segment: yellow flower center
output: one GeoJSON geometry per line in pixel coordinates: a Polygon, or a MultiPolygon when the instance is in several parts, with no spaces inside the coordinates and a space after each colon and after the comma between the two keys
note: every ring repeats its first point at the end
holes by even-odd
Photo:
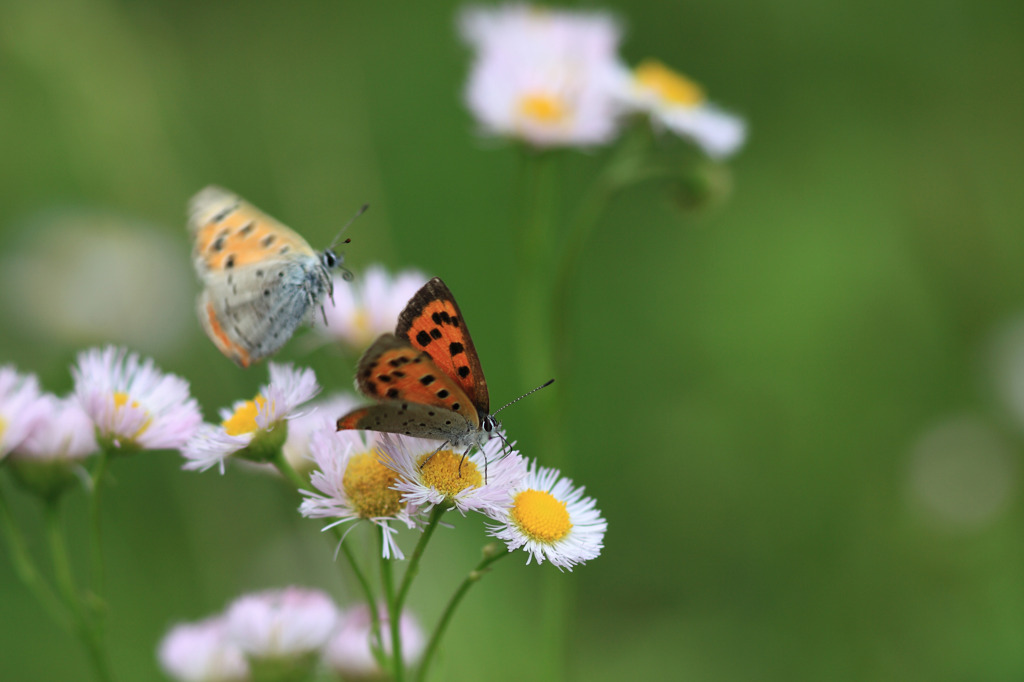
{"type": "Polygon", "coordinates": [[[636,81],[640,86],[651,90],[668,103],[688,107],[698,106],[704,101],[705,97],[703,90],[699,85],[655,60],[646,60],[635,68],[634,75],[636,81]]]}
{"type": "Polygon", "coordinates": [[[0,416],[0,442],[2,442],[3,436],[6,430],[8,421],[2,416],[0,416]]]}
{"type": "Polygon", "coordinates": [[[258,427],[255,420],[259,409],[266,406],[266,400],[261,396],[257,396],[254,400],[246,402],[235,411],[233,415],[222,424],[227,434],[232,436],[236,436],[257,431],[258,427]]]}
{"type": "Polygon", "coordinates": [[[521,98],[519,105],[519,112],[521,116],[547,124],[556,124],[564,120],[568,114],[563,103],[553,96],[542,94],[528,94],[521,98]]]}
{"type": "Polygon", "coordinates": [[[483,477],[475,464],[461,454],[456,454],[451,450],[441,450],[435,454],[427,453],[421,457],[418,463],[421,469],[422,482],[426,485],[432,487],[440,492],[448,499],[454,498],[462,490],[473,487],[479,488],[483,483],[483,477]]]}
{"type": "Polygon", "coordinates": [[[350,459],[342,479],[342,484],[354,510],[363,518],[374,518],[396,515],[401,509],[400,492],[390,489],[395,483],[397,475],[378,461],[375,453],[363,453],[354,456],[350,459]]]}
{"type": "MultiPolygon", "coordinates": [[[[139,408],[140,404],[136,401],[132,400],[128,394],[123,392],[115,392],[113,395],[115,409],[119,409],[129,405],[132,408],[139,408]]],[[[148,417],[140,428],[130,437],[134,440],[143,434],[148,428],[152,422],[152,418],[148,417]]]]}
{"type": "Polygon", "coordinates": [[[521,531],[532,539],[550,544],[565,538],[573,527],[566,507],[566,503],[557,499],[548,492],[531,489],[518,493],[515,498],[511,512],[512,518],[521,531]]]}

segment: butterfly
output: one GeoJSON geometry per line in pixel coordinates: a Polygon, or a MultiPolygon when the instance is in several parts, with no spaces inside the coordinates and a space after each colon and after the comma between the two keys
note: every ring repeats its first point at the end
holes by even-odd
{"type": "Polygon", "coordinates": [[[352,411],[337,420],[337,430],[358,429],[389,432],[445,441],[455,447],[483,446],[497,431],[501,425],[490,412],[488,389],[481,365],[468,329],[451,292],[439,277],[425,284],[410,300],[399,316],[395,333],[381,335],[363,355],[357,366],[356,387],[365,395],[380,402],[352,411]]]}
{"type": "Polygon", "coordinates": [[[188,229],[194,239],[193,263],[204,288],[198,300],[198,316],[205,332],[222,353],[244,368],[274,353],[284,345],[301,323],[311,318],[315,308],[321,306],[325,296],[333,297],[332,269],[341,268],[347,281],[353,277],[341,267],[343,256],[330,248],[318,253],[297,233],[225,189],[209,185],[190,200],[188,229]]]}

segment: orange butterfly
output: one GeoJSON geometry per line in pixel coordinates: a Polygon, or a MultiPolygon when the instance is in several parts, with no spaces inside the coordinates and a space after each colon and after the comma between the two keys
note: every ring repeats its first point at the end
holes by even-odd
{"type": "Polygon", "coordinates": [[[362,356],[357,368],[356,385],[363,394],[380,402],[351,412],[337,420],[337,430],[360,429],[395,433],[445,441],[456,447],[481,446],[494,436],[501,425],[489,410],[488,390],[480,362],[464,319],[450,291],[440,278],[433,278],[413,296],[399,317],[395,333],[381,335],[362,356]]]}
{"type": "Polygon", "coordinates": [[[333,297],[332,269],[339,268],[348,281],[353,277],[342,266],[343,256],[330,247],[319,253],[313,250],[303,237],[232,193],[216,186],[209,186],[194,196],[190,203],[189,230],[194,239],[193,263],[204,287],[198,302],[198,315],[204,330],[220,351],[244,368],[274,353],[284,345],[301,323],[309,321],[315,308],[321,307],[325,297],[333,297]]]}

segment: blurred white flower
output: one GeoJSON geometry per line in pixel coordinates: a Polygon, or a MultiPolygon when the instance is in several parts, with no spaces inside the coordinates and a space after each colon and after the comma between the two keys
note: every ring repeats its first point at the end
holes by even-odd
{"type": "Polygon", "coordinates": [[[557,470],[540,467],[532,461],[527,475],[512,492],[512,504],[490,516],[501,523],[490,526],[490,534],[505,542],[510,552],[522,546],[528,554],[527,565],[534,558],[541,564],[546,559],[559,568],[571,570],[573,566],[598,556],[603,548],[603,538],[608,525],[595,506],[593,498],[583,497],[584,488],[574,488],[571,480],[562,478],[557,470]]]}
{"type": "Polygon", "coordinates": [[[911,501],[922,512],[929,522],[949,530],[966,530],[983,528],[999,519],[1008,509],[1019,487],[1019,476],[1016,453],[1003,436],[991,426],[975,416],[963,414],[938,422],[922,433],[912,447],[908,464],[908,490],[911,501]]]}
{"type": "Polygon", "coordinates": [[[596,11],[558,10],[514,4],[495,8],[473,7],[461,12],[459,23],[462,38],[476,51],[465,91],[466,104],[487,134],[517,138],[539,147],[596,145],[609,141],[618,131],[616,109],[611,94],[620,70],[617,53],[620,36],[620,26],[610,14],[596,11]]]}
{"type": "Polygon", "coordinates": [[[47,403],[41,395],[37,378],[30,374],[21,374],[12,366],[1,366],[0,371],[0,459],[4,458],[11,450],[18,446],[31,435],[47,411],[47,403]]]}
{"type": "Polygon", "coordinates": [[[43,396],[41,401],[45,406],[36,427],[28,437],[11,451],[7,461],[13,475],[24,487],[46,498],[53,498],[75,480],[76,472],[81,472],[81,460],[98,452],[94,425],[75,398],[60,399],[48,394],[43,396]]]}
{"type": "Polygon", "coordinates": [[[68,461],[79,460],[97,453],[98,449],[95,437],[95,429],[91,420],[75,398],[58,398],[52,395],[47,394],[41,397],[45,408],[42,412],[37,428],[18,446],[12,451],[11,458],[41,461],[61,460],[68,461]]]}
{"type": "Polygon", "coordinates": [[[398,475],[379,462],[373,440],[364,441],[364,437],[374,438],[373,433],[350,430],[337,432],[333,423],[326,428],[313,433],[310,442],[312,454],[318,468],[312,473],[311,482],[323,495],[302,490],[307,497],[300,505],[300,514],[312,518],[334,518],[338,520],[326,525],[324,530],[349,521],[364,519],[378,526],[382,534],[383,543],[382,554],[385,559],[393,557],[405,559],[395,540],[396,528],[392,527],[392,522],[400,522],[410,528],[415,527],[414,511],[401,500],[401,493],[393,488],[398,475]]]}
{"type": "Polygon", "coordinates": [[[183,469],[204,471],[217,464],[224,474],[224,461],[228,456],[245,451],[244,455],[255,461],[265,461],[267,456],[283,446],[287,430],[278,428],[295,415],[295,409],[312,398],[321,390],[311,369],[298,370],[289,364],[269,363],[270,380],[253,400],[236,402],[232,408],[221,410],[222,424],[218,426],[203,424],[199,431],[181,450],[187,461],[183,469]]]}
{"type": "Polygon", "coordinates": [[[507,507],[511,501],[510,491],[526,476],[526,462],[517,452],[503,453],[504,438],[493,438],[480,448],[474,448],[471,454],[456,452],[450,448],[438,450],[438,441],[381,432],[379,436],[380,461],[400,476],[393,489],[403,493],[403,499],[415,508],[425,511],[438,504],[449,504],[465,515],[466,510],[493,514],[507,507]]]}
{"type": "Polygon", "coordinates": [[[741,118],[721,110],[708,102],[702,88],[681,74],[654,60],[646,60],[630,72],[624,69],[615,88],[616,98],[625,111],[648,113],[654,126],[667,129],[682,137],[689,138],[713,158],[727,157],[739,149],[746,137],[746,126],[741,118]]]}
{"type": "Polygon", "coordinates": [[[366,348],[381,334],[393,332],[399,314],[405,307],[412,296],[430,279],[419,271],[409,270],[392,275],[381,265],[373,265],[364,271],[363,275],[355,281],[342,283],[341,277],[335,280],[333,303],[329,300],[325,303],[326,325],[315,327],[325,336],[343,342],[353,349],[360,352],[366,348]]]}
{"type": "Polygon", "coordinates": [[[75,383],[75,396],[96,427],[97,440],[108,442],[119,448],[158,449],[172,449],[181,447],[195,433],[201,422],[198,404],[189,394],[189,383],[176,375],[162,373],[149,358],[142,362],[136,353],[129,354],[126,349],[109,346],[102,350],[95,348],[80,353],[76,365],[72,370],[75,383]]]}
{"type": "Polygon", "coordinates": [[[215,617],[197,623],[181,624],[171,629],[159,644],[158,657],[165,672],[178,682],[241,682],[249,679],[249,668],[241,649],[228,638],[223,618],[215,617]]]}
{"type": "MultiPolygon", "coordinates": [[[[371,649],[371,614],[367,604],[360,604],[342,615],[340,628],[326,646],[324,658],[330,668],[345,679],[378,679],[384,674],[373,656],[371,649]]],[[[406,610],[400,618],[400,633],[402,648],[402,657],[406,668],[410,668],[418,662],[426,643],[423,632],[416,619],[406,610]]],[[[386,608],[382,606],[378,609],[381,626],[382,649],[389,658],[392,652],[389,618],[386,608]]]]}
{"type": "Polygon", "coordinates": [[[335,630],[338,620],[338,610],[330,597],[321,591],[296,587],[280,589],[241,596],[228,607],[226,617],[227,633],[251,659],[277,659],[300,658],[321,650],[335,630]]]}

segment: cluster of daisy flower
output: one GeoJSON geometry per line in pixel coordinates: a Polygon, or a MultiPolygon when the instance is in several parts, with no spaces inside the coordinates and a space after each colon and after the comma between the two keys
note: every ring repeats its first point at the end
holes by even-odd
{"type": "Polygon", "coordinates": [[[656,60],[646,60],[631,70],[617,54],[622,28],[610,13],[591,10],[560,10],[517,4],[464,10],[460,18],[460,33],[475,54],[465,91],[466,104],[487,134],[523,140],[536,147],[593,146],[612,141],[630,115],[648,116],[654,128],[667,130],[692,141],[713,158],[727,157],[743,144],[746,132],[743,120],[710,104],[701,86],[656,60]]]}
{"type": "Polygon", "coordinates": [[[269,463],[278,452],[290,452],[300,471],[310,471],[311,490],[305,490],[300,512],[306,517],[332,519],[325,529],[362,519],[380,528],[384,558],[405,558],[396,541],[397,528],[422,529],[426,514],[440,505],[464,513],[472,511],[485,514],[493,521],[489,533],[505,541],[510,550],[522,547],[538,562],[548,561],[566,570],[599,554],[606,525],[592,500],[555,472],[530,463],[515,450],[504,451],[504,438],[495,438],[469,454],[442,448],[434,441],[394,434],[336,430],[335,419],[356,402],[353,397],[342,394],[320,401],[311,401],[320,390],[312,370],[269,363],[270,380],[253,400],[238,401],[232,409],[222,410],[220,425],[203,424],[181,450],[186,460],[184,469],[203,470],[216,466],[223,472],[228,458],[269,463]]]}
{"type": "MultiPolygon", "coordinates": [[[[361,605],[345,610],[339,608],[329,596],[319,590],[291,587],[240,596],[221,613],[198,622],[179,624],[167,633],[159,646],[158,655],[162,668],[173,679],[182,682],[242,682],[255,679],[307,679],[318,669],[325,669],[345,679],[380,679],[382,671],[373,653],[373,634],[369,606],[361,605]]],[[[400,618],[403,660],[408,667],[419,659],[425,643],[423,633],[415,618],[406,611],[400,618]]],[[[380,647],[386,656],[391,654],[390,629],[384,628],[380,636],[380,647]]],[[[387,624],[386,609],[379,609],[378,618],[387,624]]]]}
{"type": "Polygon", "coordinates": [[[44,497],[54,497],[74,481],[85,460],[101,451],[128,453],[143,450],[180,448],[194,435],[201,421],[198,404],[190,397],[188,383],[179,377],[161,372],[150,359],[144,361],[122,349],[110,347],[103,349],[91,349],[80,354],[72,371],[75,386],[71,395],[60,397],[42,392],[36,376],[20,373],[11,366],[0,367],[0,459],[23,486],[44,497]]]}

